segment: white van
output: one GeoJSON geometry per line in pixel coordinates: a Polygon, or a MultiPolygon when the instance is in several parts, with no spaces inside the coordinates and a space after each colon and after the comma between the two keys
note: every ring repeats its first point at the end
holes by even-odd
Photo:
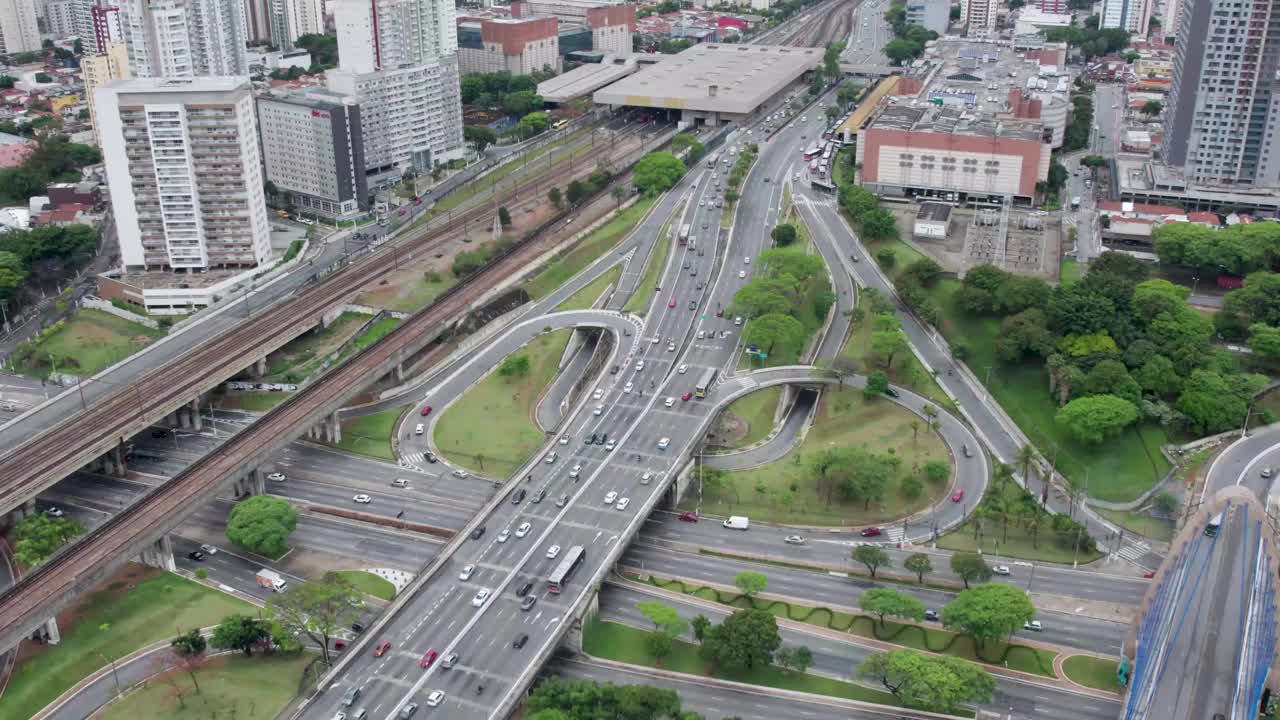
{"type": "Polygon", "coordinates": [[[745,516],[731,516],[722,523],[723,527],[731,529],[742,530],[749,530],[749,518],[745,516]]]}

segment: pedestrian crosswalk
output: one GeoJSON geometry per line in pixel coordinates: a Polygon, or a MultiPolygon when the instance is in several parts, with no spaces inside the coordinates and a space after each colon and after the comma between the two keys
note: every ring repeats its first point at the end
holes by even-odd
{"type": "Polygon", "coordinates": [[[426,463],[425,453],[420,452],[418,453],[408,453],[400,456],[397,465],[403,469],[426,473],[425,467],[426,463]]]}
{"type": "Polygon", "coordinates": [[[1151,550],[1150,546],[1145,543],[1133,541],[1126,539],[1119,550],[1116,554],[1120,557],[1135,563],[1142,564],[1143,559],[1151,550]]]}

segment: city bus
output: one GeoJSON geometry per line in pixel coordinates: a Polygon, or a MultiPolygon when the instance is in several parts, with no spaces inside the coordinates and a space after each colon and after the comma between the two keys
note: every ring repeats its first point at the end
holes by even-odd
{"type": "Polygon", "coordinates": [[[1210,519],[1204,530],[1204,535],[1208,537],[1216,537],[1223,521],[1223,513],[1218,513],[1210,519]]]}
{"type": "Polygon", "coordinates": [[[818,159],[811,160],[808,168],[810,173],[814,173],[818,172],[819,161],[818,159]]]}
{"type": "Polygon", "coordinates": [[[715,155],[712,155],[707,158],[706,167],[711,168],[717,167],[716,166],[717,159],[715,155]]]}
{"type": "Polygon", "coordinates": [[[691,226],[688,224],[683,224],[680,229],[678,239],[679,244],[683,246],[687,243],[691,230],[691,226]]]}
{"type": "Polygon", "coordinates": [[[806,161],[812,160],[817,157],[821,154],[821,150],[819,146],[815,146],[803,152],[803,156],[806,161]]]}
{"type": "Polygon", "coordinates": [[[548,578],[547,591],[553,594],[560,594],[564,586],[577,568],[585,558],[585,549],[581,546],[572,546],[548,578]]]}
{"type": "Polygon", "coordinates": [[[712,385],[715,380],[717,372],[715,368],[708,368],[703,374],[695,387],[695,396],[698,398],[705,398],[712,385]]]}

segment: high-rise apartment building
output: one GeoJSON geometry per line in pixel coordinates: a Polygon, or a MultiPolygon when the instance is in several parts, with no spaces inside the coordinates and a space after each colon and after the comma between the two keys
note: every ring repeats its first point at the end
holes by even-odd
{"type": "Polygon", "coordinates": [[[1043,13],[1050,14],[1065,14],[1069,13],[1069,5],[1068,0],[1039,0],[1037,6],[1043,13]]]}
{"type": "Polygon", "coordinates": [[[89,10],[89,19],[95,53],[105,53],[109,47],[115,44],[122,44],[127,42],[120,8],[109,0],[98,0],[91,3],[89,10]]]}
{"type": "Polygon", "coordinates": [[[127,48],[123,42],[117,42],[107,46],[103,52],[93,55],[87,55],[81,59],[81,72],[85,95],[90,115],[90,127],[94,134],[96,140],[100,141],[97,131],[96,89],[112,81],[130,78],[127,48]]]}
{"type": "Polygon", "coordinates": [[[322,0],[268,0],[267,5],[269,13],[271,43],[282,50],[292,50],[298,37],[307,34],[319,34],[324,32],[324,6],[322,0]]]}
{"type": "Polygon", "coordinates": [[[0,0],[0,54],[7,54],[38,51],[41,47],[41,40],[34,0],[0,0]]]}
{"type": "Polygon", "coordinates": [[[462,158],[464,150],[454,2],[450,0],[338,0],[335,9],[340,67],[327,73],[328,89],[338,95],[353,97],[360,108],[367,173],[373,182],[391,181],[407,170],[430,171],[436,164],[462,158]]]}
{"type": "Polygon", "coordinates": [[[369,209],[360,110],[353,100],[318,91],[258,97],[257,106],[266,178],[280,190],[289,193],[292,206],[336,219],[347,219],[369,209]]]}
{"type": "Polygon", "coordinates": [[[1280,3],[1273,0],[1184,0],[1175,46],[1173,76],[1166,115],[1163,152],[1166,163],[1183,167],[1187,182],[1200,185],[1280,187],[1280,152],[1275,136],[1280,120],[1280,95],[1277,91],[1277,72],[1280,68],[1280,3]]]}
{"type": "Polygon", "coordinates": [[[950,20],[950,0],[909,0],[906,4],[906,21],[908,25],[917,25],[942,35],[946,34],[950,20]]]}
{"type": "Polygon", "coordinates": [[[994,33],[998,22],[998,13],[1000,5],[998,0],[961,0],[961,19],[966,27],[967,34],[971,36],[977,36],[994,33]]]}
{"type": "Polygon", "coordinates": [[[1100,22],[1101,27],[1105,29],[1122,29],[1130,31],[1140,37],[1145,37],[1152,14],[1152,0],[1104,0],[1100,22]]]}
{"type": "Polygon", "coordinates": [[[78,19],[83,5],[82,0],[51,0],[45,5],[46,23],[49,32],[55,40],[61,40],[78,36],[79,23],[78,19]]]}
{"type": "Polygon", "coordinates": [[[214,268],[252,268],[271,260],[270,231],[266,207],[253,97],[247,77],[202,77],[198,78],[150,78],[113,81],[97,89],[98,125],[122,261],[125,270],[204,270],[214,268]]]}
{"type": "Polygon", "coordinates": [[[247,31],[243,2],[230,0],[125,0],[123,4],[131,73],[134,78],[218,76],[247,75],[248,71],[245,54],[247,31]]]}
{"type": "Polygon", "coordinates": [[[271,25],[270,10],[271,0],[242,0],[244,13],[246,18],[247,38],[250,43],[271,43],[271,25]]]}

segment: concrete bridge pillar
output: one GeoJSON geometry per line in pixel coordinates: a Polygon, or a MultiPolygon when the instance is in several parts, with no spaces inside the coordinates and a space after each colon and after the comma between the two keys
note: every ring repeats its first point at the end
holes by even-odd
{"type": "Polygon", "coordinates": [[[140,560],[144,564],[171,572],[177,570],[173,555],[172,542],[169,536],[165,535],[140,552],[140,560]]]}
{"type": "Polygon", "coordinates": [[[583,652],[583,628],[585,620],[599,613],[599,592],[593,592],[591,598],[585,607],[582,613],[569,620],[570,624],[563,641],[563,645],[577,652],[583,652]]]}
{"type": "Polygon", "coordinates": [[[246,479],[250,488],[250,494],[257,495],[262,495],[266,494],[266,486],[265,475],[260,468],[254,468],[246,479]]]}
{"type": "Polygon", "coordinates": [[[114,465],[113,474],[120,477],[124,477],[127,472],[127,467],[122,447],[118,444],[110,453],[111,459],[114,465]]]}
{"type": "Polygon", "coordinates": [[[261,379],[266,373],[266,357],[264,356],[254,362],[251,373],[255,379],[261,379]]]}
{"type": "Polygon", "coordinates": [[[404,364],[403,362],[397,363],[394,369],[394,377],[397,384],[400,384],[404,382],[404,364]]]}
{"type": "Polygon", "coordinates": [[[179,407],[174,413],[177,419],[177,428],[186,429],[190,429],[190,419],[186,407],[179,407]]]}
{"type": "Polygon", "coordinates": [[[174,411],[167,415],[164,420],[164,424],[169,427],[177,427],[180,421],[178,412],[174,411]]]}
{"type": "Polygon", "coordinates": [[[202,423],[199,406],[199,397],[191,402],[189,411],[191,418],[191,424],[193,429],[197,431],[201,430],[202,423]]]}
{"type": "Polygon", "coordinates": [[[338,412],[335,411],[328,422],[330,428],[331,438],[331,442],[336,445],[341,442],[341,426],[338,412]]]}
{"type": "Polygon", "coordinates": [[[42,625],[33,632],[31,638],[52,645],[56,645],[60,643],[60,632],[55,618],[51,617],[42,625]]]}

